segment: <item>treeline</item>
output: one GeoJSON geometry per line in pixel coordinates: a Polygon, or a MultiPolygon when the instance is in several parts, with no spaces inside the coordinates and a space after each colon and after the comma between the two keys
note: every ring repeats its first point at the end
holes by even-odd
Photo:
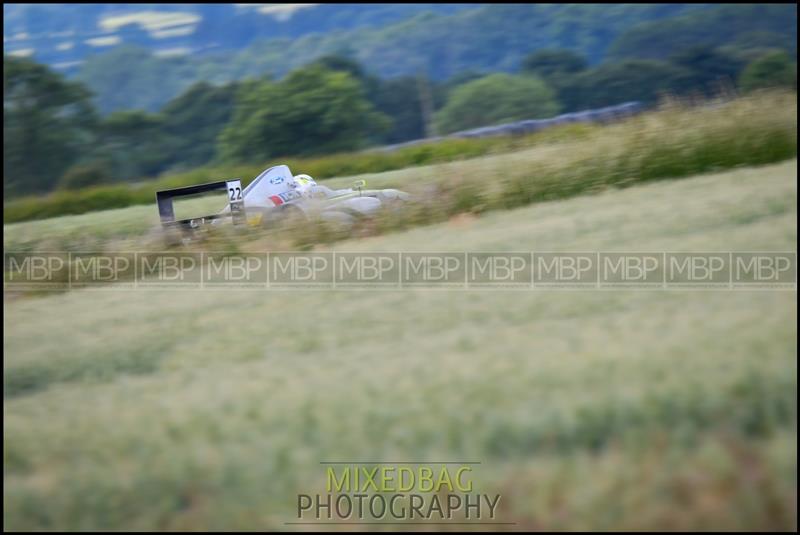
{"type": "MultiPolygon", "coordinates": [[[[593,4],[495,4],[443,13],[407,11],[405,20],[386,20],[386,24],[332,32],[330,25],[322,25],[318,31],[296,36],[268,32],[242,49],[202,52],[180,57],[157,57],[145,48],[120,47],[103,54],[91,54],[75,75],[95,93],[95,101],[101,113],[133,108],[157,111],[198,80],[219,84],[268,74],[277,79],[325,55],[344,55],[363,65],[366,70],[382,78],[423,75],[440,82],[466,71],[515,73],[524,57],[536,49],[567,49],[585,58],[592,67],[609,60],[648,59],[662,60],[690,46],[729,47],[735,50],[780,47],[796,58],[797,12],[796,5],[771,5],[593,4]]],[[[303,9],[297,20],[309,17],[323,7],[303,9]]],[[[205,36],[216,43],[211,35],[231,31],[221,26],[205,36]]],[[[337,14],[344,7],[330,6],[325,9],[337,14]]],[[[251,16],[253,26],[261,25],[260,16],[251,16]]],[[[139,42],[125,37],[123,44],[132,45],[139,42]]],[[[197,31],[205,31],[205,21],[197,31]]]]}
{"type": "Polygon", "coordinates": [[[256,163],[289,156],[305,157],[343,152],[522,119],[533,119],[636,100],[651,105],[662,95],[709,95],[736,86],[745,91],[771,86],[796,87],[796,64],[787,52],[773,48],[693,47],[676,52],[665,59],[625,59],[590,67],[587,59],[566,49],[543,49],[524,57],[515,74],[466,72],[439,83],[422,75],[382,79],[366,71],[358,62],[343,56],[325,56],[276,80],[266,77],[219,85],[200,82],[156,112],[120,111],[102,117],[93,106],[89,89],[27,59],[4,57],[4,194],[12,196],[136,180],[210,164],[256,163]]]}
{"type": "Polygon", "coordinates": [[[475,4],[319,4],[272,6],[272,10],[261,4],[180,4],[168,3],[143,6],[135,4],[3,4],[4,26],[15,49],[35,49],[36,60],[48,64],[67,64],[80,61],[97,54],[97,49],[86,42],[87,38],[115,36],[126,44],[133,44],[152,51],[183,47],[200,52],[211,49],[230,52],[243,49],[258,39],[296,39],[306,35],[366,28],[383,27],[411,17],[421,12],[448,14],[481,7],[475,4]],[[130,22],[104,28],[104,20],[130,16],[130,22]],[[177,16],[193,27],[191,32],[174,31],[177,16]],[[158,31],[158,15],[166,15],[165,21],[172,25],[173,31],[158,31]],[[60,47],[68,34],[71,47],[60,47]]]}
{"type": "MultiPolygon", "coordinates": [[[[397,229],[410,225],[436,222],[455,214],[517,207],[529,203],[571,196],[613,185],[623,186],[669,177],[673,178],[745,165],[761,165],[797,156],[796,91],[758,91],[732,100],[716,100],[699,107],[671,101],[659,110],[619,124],[608,126],[570,124],[524,137],[503,137],[476,139],[448,139],[434,144],[403,147],[391,153],[379,151],[283,161],[293,169],[301,169],[318,178],[351,176],[510,151],[545,143],[552,149],[529,158],[525,165],[519,165],[519,158],[499,158],[490,170],[479,173],[449,172],[445,168],[417,183],[407,183],[402,188],[420,192],[411,210],[386,214],[387,218],[377,220],[375,230],[397,229]]],[[[32,197],[14,200],[4,206],[4,222],[8,223],[138,204],[152,204],[154,191],[210,181],[221,177],[253,177],[263,169],[255,165],[215,168],[206,167],[134,185],[99,186],[76,191],[60,191],[42,198],[32,197]]],[[[342,237],[327,227],[311,226],[297,236],[299,246],[342,237]]],[[[85,249],[87,236],[70,231],[66,241],[79,240],[85,249]]],[[[35,245],[23,237],[16,250],[25,250],[35,245]]]]}
{"type": "MultiPolygon", "coordinates": [[[[584,138],[594,129],[590,126],[573,124],[523,137],[501,137],[474,139],[448,139],[432,144],[402,147],[391,152],[377,151],[354,153],[341,153],[323,156],[283,158],[275,161],[319,179],[342,177],[404,169],[409,167],[444,163],[465,159],[520,150],[541,142],[553,143],[584,138]]],[[[221,177],[243,177],[245,186],[269,164],[257,163],[199,167],[185,172],[170,173],[153,180],[130,183],[103,184],[77,189],[60,189],[45,195],[31,195],[14,199],[4,204],[3,216],[4,224],[136,205],[152,203],[157,191],[220,180],[221,177]]]]}

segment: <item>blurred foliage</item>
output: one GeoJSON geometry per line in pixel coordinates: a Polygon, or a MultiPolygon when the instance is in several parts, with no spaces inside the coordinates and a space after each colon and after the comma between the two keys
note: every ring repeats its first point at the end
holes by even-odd
{"type": "Polygon", "coordinates": [[[568,111],[598,107],[629,101],[640,101],[646,104],[654,104],[665,93],[679,92],[690,86],[691,72],[686,68],[667,62],[655,60],[626,60],[618,63],[607,63],[568,77],[563,77],[556,81],[560,99],[568,111]]]}
{"type": "MultiPolygon", "coordinates": [[[[271,158],[341,153],[517,119],[529,119],[637,100],[652,106],[665,95],[714,95],[743,83],[744,90],[773,85],[795,87],[796,28],[788,28],[786,21],[796,21],[796,6],[567,6],[479,6],[443,15],[428,13],[387,27],[356,30],[366,41],[340,39],[349,33],[306,37],[281,43],[272,55],[247,58],[245,70],[224,73],[239,61],[225,55],[157,58],[144,50],[124,45],[88,61],[81,76],[97,94],[95,102],[106,115],[100,119],[90,104],[90,92],[81,84],[69,81],[34,62],[6,56],[4,134],[4,192],[10,197],[52,191],[70,166],[102,162],[115,182],[141,180],[203,166],[242,161],[264,161],[271,158]],[[634,37],[658,43],[665,28],[671,28],[670,41],[652,55],[647,47],[636,49],[634,37]],[[596,62],[604,55],[586,43],[607,44],[618,34],[613,61],[596,62]],[[598,31],[597,25],[612,15],[620,16],[628,25],[618,21],[598,31]],[[369,58],[400,65],[393,75],[369,58]],[[283,65],[297,65],[301,58],[307,63],[284,76],[283,65]],[[310,47],[307,54],[294,55],[295,47],[310,47]],[[636,25],[657,18],[658,25],[636,25]],[[405,40],[387,49],[401,34],[405,40]],[[313,47],[321,38],[326,46],[313,47]],[[551,14],[552,20],[534,17],[551,14]],[[227,80],[247,76],[236,83],[227,80]],[[519,75],[496,72],[517,71],[519,75]]],[[[264,52],[277,44],[271,42],[252,48],[264,52]]]]}
{"type": "MultiPolygon", "coordinates": [[[[136,52],[128,46],[88,56],[77,74],[95,92],[100,111],[136,107],[155,112],[193,83],[201,80],[216,84],[269,74],[278,78],[325,55],[340,55],[344,51],[372,74],[385,78],[423,75],[440,82],[464,71],[491,72],[516,70],[525,56],[540,49],[563,49],[573,51],[593,65],[612,59],[665,59],[690,46],[781,47],[796,57],[796,6],[786,5],[738,5],[734,6],[682,5],[516,5],[477,6],[445,12],[441,9],[408,10],[406,19],[397,19],[377,28],[366,24],[348,31],[308,33],[291,37],[280,32],[263,33],[266,37],[237,50],[220,48],[184,57],[157,57],[144,48],[136,52]]],[[[226,34],[231,29],[217,28],[218,33],[226,34]]]]}
{"type": "Polygon", "coordinates": [[[390,124],[388,118],[377,112],[365,97],[362,85],[346,71],[333,71],[321,65],[311,65],[292,73],[281,82],[262,81],[244,85],[239,93],[233,118],[220,137],[220,151],[223,159],[235,161],[262,159],[291,154],[314,154],[352,150],[361,147],[369,134],[387,129],[390,124]]]}
{"type": "MultiPolygon", "coordinates": [[[[540,71],[548,83],[557,91],[559,100],[567,112],[636,100],[651,105],[665,95],[699,94],[705,96],[711,96],[735,87],[738,76],[747,61],[731,48],[701,46],[697,45],[681,50],[666,60],[629,59],[616,62],[607,62],[591,68],[571,71],[567,70],[545,69],[540,71]]],[[[571,58],[567,64],[575,66],[577,59],[571,58]]],[[[527,59],[535,61],[535,54],[527,59]]]]}
{"type": "Polygon", "coordinates": [[[139,111],[122,111],[113,113],[105,118],[100,125],[99,132],[102,141],[90,153],[90,158],[102,158],[112,161],[116,180],[130,180],[145,176],[153,176],[162,170],[163,154],[169,140],[162,116],[139,111]]]}
{"type": "Polygon", "coordinates": [[[381,83],[375,98],[375,105],[377,110],[392,119],[392,125],[381,141],[391,144],[426,137],[425,122],[422,112],[422,102],[420,92],[420,80],[413,77],[407,76],[387,80],[381,83]]]}
{"type": "Polygon", "coordinates": [[[153,114],[142,111],[115,112],[105,117],[99,124],[98,141],[84,158],[90,160],[100,159],[109,162],[115,179],[123,181],[155,176],[169,169],[179,170],[203,165],[214,159],[217,153],[217,138],[232,116],[238,84],[234,83],[218,87],[202,82],[193,86],[162,109],[161,113],[153,114]]]}
{"type": "MultiPolygon", "coordinates": [[[[796,524],[796,296],[793,291],[506,291],[262,291],[82,291],[7,301],[4,377],[4,525],[10,530],[216,530],[282,530],[295,513],[297,493],[324,492],[325,473],[318,459],[379,459],[389,451],[409,459],[480,459],[475,491],[502,493],[498,518],[532,531],[792,530],[796,524]],[[245,320],[276,336],[241,336],[245,320]],[[316,328],[286,318],[312,318],[316,328]]],[[[786,164],[558,203],[366,240],[351,240],[341,251],[415,251],[424,242],[433,250],[516,250],[534,243],[541,250],[579,251],[598,242],[630,251],[690,242],[695,250],[752,249],[793,250],[796,210],[793,165],[786,164]]],[[[77,221],[42,222],[40,236],[77,221]]],[[[91,215],[92,220],[123,215],[117,211],[91,215]]]]}
{"type": "Polygon", "coordinates": [[[554,93],[542,80],[534,77],[525,77],[497,73],[467,83],[455,89],[444,107],[435,116],[438,133],[448,133],[465,129],[504,123],[516,120],[544,118],[556,115],[559,109],[554,93]]]}
{"type": "Polygon", "coordinates": [[[683,49],[698,45],[714,47],[734,43],[738,46],[773,46],[778,43],[796,56],[797,28],[797,5],[756,4],[719,5],[709,10],[693,11],[668,19],[638,24],[621,33],[609,48],[609,58],[615,60],[628,58],[665,59],[683,49]]]}
{"type": "MultiPolygon", "coordinates": [[[[376,152],[334,155],[308,159],[293,158],[267,161],[257,165],[206,167],[131,186],[119,185],[93,187],[78,191],[58,191],[49,195],[19,199],[4,204],[4,222],[9,223],[153,202],[155,191],[238,176],[246,183],[266,167],[284,162],[297,172],[304,172],[320,179],[386,171],[421,165],[446,162],[550,143],[558,146],[546,159],[534,158],[520,166],[516,158],[493,165],[495,179],[487,182],[484,172],[462,177],[453,183],[449,178],[418,184],[426,189],[416,210],[408,211],[413,221],[428,222],[463,211],[505,208],[593,191],[597,189],[668,177],[684,176],[745,165],[757,165],[780,161],[797,154],[796,92],[759,92],[732,102],[711,102],[709,106],[690,106],[670,101],[663,110],[606,127],[573,124],[520,138],[457,139],[431,144],[406,147],[390,153],[376,152]]],[[[412,221],[394,221],[392,225],[406,225],[412,221]]]]}
{"type": "MultiPolygon", "coordinates": [[[[469,162],[458,172],[436,174],[423,185],[408,181],[401,186],[417,196],[409,210],[378,217],[377,229],[387,231],[440,222],[459,214],[515,208],[537,202],[549,201],[667,178],[676,178],[744,166],[763,165],[797,156],[797,94],[786,90],[757,93],[731,101],[717,100],[704,102],[698,106],[690,101],[668,100],[657,110],[618,124],[591,129],[580,139],[570,139],[553,145],[548,151],[535,153],[524,159],[521,154],[507,161],[497,160],[490,166],[476,161],[468,173],[469,162]]],[[[315,234],[313,228],[304,228],[299,247],[331,240],[324,228],[315,234]]]]}
{"type": "MultiPolygon", "coordinates": [[[[125,27],[120,32],[125,44],[99,54],[80,40],[70,52],[72,60],[83,60],[75,75],[95,93],[95,103],[103,113],[121,109],[137,108],[155,112],[196,82],[205,81],[216,84],[269,74],[280,77],[323,56],[350,50],[353,58],[380,77],[392,77],[423,74],[434,79],[443,80],[467,70],[488,71],[513,71],[526,53],[544,47],[560,47],[572,49],[596,62],[604,59],[604,52],[616,35],[631,25],[643,21],[658,20],[690,10],[703,10],[703,6],[665,5],[592,6],[588,5],[484,5],[468,6],[424,4],[420,5],[322,6],[303,10],[303,16],[293,18],[290,24],[272,24],[269,17],[227,13],[229,6],[203,6],[209,11],[183,46],[195,47],[199,53],[184,57],[158,56],[152,50],[164,47],[163,43],[144,42],[142,34],[125,27]],[[305,20],[301,27],[287,32],[289,26],[298,26],[300,18],[305,20]],[[218,45],[207,51],[210,42],[218,45]],[[334,28],[350,29],[333,32],[334,28]]],[[[45,53],[41,60],[56,62],[45,53]]],[[[47,18],[46,13],[37,13],[36,17],[47,18]]]]}
{"type": "MultiPolygon", "coordinates": [[[[432,292],[357,292],[153,291],[84,291],[9,300],[6,325],[5,398],[6,529],[208,529],[281,529],[296,504],[296,494],[324,488],[318,458],[375,459],[389,451],[406,453],[404,459],[440,459],[443,451],[481,460],[486,468],[475,488],[512,498],[502,506],[500,519],[534,530],[645,529],[792,529],[796,522],[796,297],[792,291],[698,291],[538,292],[535,299],[521,299],[518,291],[432,292]],[[264,337],[241,337],[241,322],[226,321],[233,309],[281,332],[265,350],[264,337]],[[311,317],[325,329],[308,329],[286,317],[311,317]],[[459,407],[443,420],[441,407],[459,407]],[[664,341],[664,325],[678,333],[664,341]]],[[[629,251],[691,243],[693,250],[745,250],[792,250],[796,238],[795,161],[776,166],[745,169],[479,217],[457,217],[444,224],[336,245],[336,251],[415,251],[424,242],[430,250],[514,251],[534,243],[538,250],[578,251],[600,246],[629,251]]],[[[149,228],[158,220],[151,205],[14,226],[7,234],[54,246],[53,235],[86,252],[85,236],[111,251],[158,243],[149,228]]],[[[390,177],[411,185],[488,172],[493,179],[518,178],[551,147],[492,160],[408,170],[390,177]]],[[[237,231],[204,245],[200,251],[227,251],[223,245],[242,238],[238,251],[281,251],[260,232],[237,231]]],[[[547,165],[570,158],[573,166],[598,140],[566,141],[547,165]]],[[[683,121],[667,132],[692,133],[683,121]]]]}
{"type": "MultiPolygon", "coordinates": [[[[182,47],[190,48],[201,53],[214,50],[230,54],[251,44],[257,39],[296,38],[309,34],[379,27],[395,23],[421,12],[432,12],[446,14],[479,7],[473,4],[315,4],[296,6],[298,11],[290,16],[263,13],[259,4],[184,4],[166,3],[146,5],[147,19],[154,21],[163,16],[168,21],[177,14],[199,19],[191,33],[170,36],[160,32],[153,32],[148,23],[129,22],[118,27],[113,33],[125,43],[132,44],[157,52],[182,47]]],[[[105,18],[134,15],[131,20],[136,20],[145,8],[136,4],[108,4],[5,4],[3,8],[4,27],[9,29],[15,47],[36,48],[36,60],[49,64],[74,62],[92,58],[99,52],[97,48],[85,42],[88,38],[95,37],[105,18]],[[72,48],[57,47],[62,41],[53,37],[66,31],[74,39],[72,48]]],[[[69,71],[74,67],[63,66],[69,71]]],[[[161,105],[172,96],[168,95],[161,105]]]]}
{"type": "Polygon", "coordinates": [[[76,190],[92,186],[108,183],[113,180],[113,175],[110,168],[110,163],[96,161],[90,163],[76,164],[69,168],[59,182],[59,189],[65,189],[76,190]]]}
{"type": "Polygon", "coordinates": [[[405,147],[392,152],[377,152],[345,153],[309,158],[284,158],[241,166],[223,165],[204,167],[184,172],[165,175],[158,179],[131,185],[125,184],[103,185],[76,191],[56,191],[43,196],[29,196],[13,200],[4,204],[4,223],[41,219],[68,214],[78,214],[99,210],[153,203],[155,191],[234,177],[242,178],[245,185],[268,166],[282,163],[319,179],[403,169],[412,166],[446,162],[517,149],[535,142],[560,139],[564,137],[581,137],[585,128],[573,125],[525,138],[452,139],[432,144],[405,147]]]}
{"type": "Polygon", "coordinates": [[[203,165],[215,158],[217,138],[232,116],[239,84],[233,83],[221,86],[214,86],[201,81],[191,87],[179,97],[169,102],[161,111],[165,129],[170,138],[170,157],[167,161],[168,165],[186,168],[203,165]]]}
{"type": "Polygon", "coordinates": [[[186,58],[172,57],[158,58],[145,49],[131,45],[122,45],[105,53],[91,56],[84,62],[77,76],[78,80],[86,84],[95,95],[94,102],[101,113],[108,113],[114,110],[138,109],[154,111],[185,90],[196,80],[200,79],[190,61],[186,58]]]}
{"type": "Polygon", "coordinates": [[[587,62],[585,58],[573,51],[562,49],[541,49],[525,57],[522,62],[521,69],[522,73],[527,74],[531,74],[545,78],[549,78],[566,74],[570,74],[585,70],[587,66],[587,62]]]}
{"type": "Polygon", "coordinates": [[[765,55],[749,64],[742,73],[740,79],[740,85],[743,90],[748,91],[759,89],[777,87],[790,87],[796,89],[797,85],[797,75],[796,66],[785,52],[777,51],[765,55]]]}
{"type": "Polygon", "coordinates": [[[3,134],[4,156],[4,195],[17,195],[50,189],[55,182],[92,142],[96,117],[90,102],[90,94],[81,84],[65,80],[62,76],[45,67],[27,59],[4,56],[4,130],[3,134]]]}
{"type": "Polygon", "coordinates": [[[712,48],[707,46],[697,45],[682,50],[674,54],[670,59],[675,66],[686,68],[689,72],[689,77],[680,89],[690,89],[711,94],[718,90],[720,84],[725,84],[730,87],[734,85],[737,75],[741,71],[744,62],[738,58],[722,51],[718,48],[712,48]]]}

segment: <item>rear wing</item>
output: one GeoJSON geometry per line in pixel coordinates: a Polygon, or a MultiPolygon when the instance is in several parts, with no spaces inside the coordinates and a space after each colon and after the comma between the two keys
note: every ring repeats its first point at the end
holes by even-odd
{"type": "Polygon", "coordinates": [[[238,224],[246,221],[245,209],[240,179],[234,179],[184,187],[160,191],[156,192],[156,200],[160,218],[163,227],[180,226],[196,227],[203,223],[230,215],[234,224],[238,224]],[[223,210],[217,214],[181,220],[176,220],[172,201],[176,198],[226,189],[229,202],[229,210],[223,210]]]}

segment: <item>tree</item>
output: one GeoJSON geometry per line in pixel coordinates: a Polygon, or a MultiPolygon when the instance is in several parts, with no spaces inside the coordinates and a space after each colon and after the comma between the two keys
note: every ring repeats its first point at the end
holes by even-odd
{"type": "Polygon", "coordinates": [[[414,77],[407,76],[387,80],[382,82],[377,93],[375,103],[377,110],[391,118],[393,127],[382,137],[382,142],[391,144],[425,137],[425,129],[418,80],[414,77]]]}
{"type": "Polygon", "coordinates": [[[586,71],[587,67],[587,60],[577,53],[564,49],[541,49],[526,56],[522,61],[521,70],[522,75],[531,75],[540,77],[555,91],[559,102],[566,105],[568,111],[574,111],[570,98],[570,91],[575,84],[575,79],[581,79],[577,76],[586,71]]]}
{"type": "Polygon", "coordinates": [[[443,93],[443,97],[455,88],[470,82],[484,77],[491,73],[487,72],[483,72],[470,69],[459,72],[439,84],[443,93]]]}
{"type": "Polygon", "coordinates": [[[233,118],[220,137],[220,151],[223,158],[230,160],[261,160],[277,156],[315,154],[352,150],[362,146],[369,136],[390,126],[388,118],[377,112],[365,97],[362,85],[346,72],[335,72],[318,65],[295,70],[285,79],[279,82],[263,81],[244,84],[238,95],[233,118]]]}
{"type": "Polygon", "coordinates": [[[179,164],[184,167],[199,166],[213,160],[216,155],[216,144],[218,136],[232,117],[238,85],[234,83],[221,86],[214,86],[203,81],[194,85],[181,95],[168,103],[161,111],[165,131],[171,138],[171,153],[166,160],[169,165],[179,164]]]}
{"type": "Polygon", "coordinates": [[[458,87],[454,89],[446,105],[437,113],[435,119],[439,133],[447,133],[470,128],[492,125],[517,120],[542,118],[552,116],[558,113],[559,107],[552,90],[540,79],[533,77],[524,77],[505,74],[493,74],[458,87]]]}
{"type": "Polygon", "coordinates": [[[576,75],[560,88],[559,97],[566,108],[570,111],[613,105],[629,101],[639,101],[649,105],[655,103],[663,93],[682,93],[691,87],[692,74],[688,69],[662,61],[650,60],[628,60],[621,62],[604,64],[576,75]]]}
{"type": "Polygon", "coordinates": [[[743,65],[741,61],[736,58],[717,49],[705,46],[694,46],[683,50],[670,57],[670,61],[674,64],[686,68],[690,73],[690,77],[686,83],[693,88],[708,93],[712,93],[722,84],[732,85],[736,79],[743,65]]]}
{"type": "MultiPolygon", "coordinates": [[[[354,59],[354,52],[348,47],[344,47],[335,53],[322,56],[304,67],[311,67],[318,66],[334,72],[345,72],[360,83],[363,89],[364,97],[370,102],[372,106],[383,112],[380,108],[379,99],[386,97],[386,92],[381,80],[376,76],[368,72],[359,62],[354,59]]],[[[374,131],[367,141],[371,144],[385,142],[386,131],[374,131]]]]}
{"type": "Polygon", "coordinates": [[[573,74],[585,70],[587,66],[587,62],[584,57],[572,51],[564,49],[541,49],[530,54],[523,59],[521,67],[521,73],[535,75],[547,80],[555,76],[566,74],[573,74]]]}
{"type": "Polygon", "coordinates": [[[764,31],[749,31],[741,34],[729,44],[731,46],[740,50],[767,49],[784,49],[792,55],[796,57],[797,47],[797,41],[788,39],[786,35],[774,32],[764,31]]]}
{"type": "Polygon", "coordinates": [[[89,57],[81,66],[77,78],[82,81],[97,95],[95,103],[102,114],[109,113],[116,110],[139,109],[154,112],[191,85],[192,81],[201,75],[188,59],[183,57],[156,57],[149,50],[130,45],[123,45],[113,48],[108,52],[89,57]]]}
{"type": "Polygon", "coordinates": [[[311,67],[318,66],[334,72],[345,72],[361,83],[368,98],[372,96],[377,89],[379,82],[377,78],[367,73],[361,64],[347,55],[334,54],[330,54],[321,57],[306,66],[311,67]]]}
{"type": "Polygon", "coordinates": [[[68,81],[46,67],[27,59],[4,56],[4,193],[11,195],[48,191],[55,185],[63,172],[80,157],[83,151],[91,144],[96,115],[90,103],[91,94],[82,84],[68,81]]]}
{"type": "Polygon", "coordinates": [[[58,187],[64,189],[79,189],[106,183],[111,182],[113,178],[110,172],[108,162],[93,161],[93,162],[75,164],[66,171],[59,182],[58,187]]]}
{"type": "Polygon", "coordinates": [[[750,91],[761,88],[776,87],[782,86],[796,88],[797,83],[796,66],[785,52],[779,51],[766,54],[762,57],[751,62],[743,71],[740,78],[740,87],[745,91],[750,91]]]}
{"type": "Polygon", "coordinates": [[[111,162],[114,176],[119,180],[127,180],[155,176],[166,168],[167,157],[172,153],[172,141],[165,130],[163,116],[140,111],[121,111],[110,114],[101,124],[99,130],[101,141],[89,156],[93,159],[99,159],[111,162]]]}
{"type": "Polygon", "coordinates": [[[619,34],[609,48],[609,58],[619,60],[625,58],[656,59],[665,59],[682,49],[697,45],[713,47],[734,43],[743,35],[755,32],[767,32],[783,36],[783,41],[787,47],[796,47],[797,37],[797,5],[751,4],[737,4],[735,5],[722,5],[709,8],[692,10],[682,15],[665,20],[639,23],[632,26],[619,34]]]}

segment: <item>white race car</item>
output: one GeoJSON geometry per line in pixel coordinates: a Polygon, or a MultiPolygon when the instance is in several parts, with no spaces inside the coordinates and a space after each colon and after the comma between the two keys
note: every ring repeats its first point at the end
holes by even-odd
{"type": "Polygon", "coordinates": [[[185,230],[195,229],[207,223],[216,223],[228,216],[232,216],[234,223],[246,222],[250,224],[268,226],[293,214],[312,220],[316,219],[351,224],[357,219],[374,214],[386,207],[405,202],[410,198],[407,193],[396,189],[364,190],[364,180],[354,183],[353,188],[333,189],[318,184],[308,175],[293,175],[286,164],[265,169],[243,191],[239,179],[211,183],[157,192],[156,197],[160,217],[163,227],[179,226],[185,230]],[[217,214],[176,221],[172,204],[173,199],[222,189],[227,190],[229,205],[217,214]]]}
{"type": "Polygon", "coordinates": [[[267,224],[290,213],[302,214],[305,218],[352,223],[360,217],[372,215],[388,205],[406,201],[410,198],[407,193],[394,189],[364,190],[364,180],[355,183],[353,188],[339,189],[335,190],[316,183],[313,178],[306,174],[293,175],[285,164],[265,170],[250,183],[243,192],[245,209],[249,212],[262,212],[262,221],[267,224]]]}

